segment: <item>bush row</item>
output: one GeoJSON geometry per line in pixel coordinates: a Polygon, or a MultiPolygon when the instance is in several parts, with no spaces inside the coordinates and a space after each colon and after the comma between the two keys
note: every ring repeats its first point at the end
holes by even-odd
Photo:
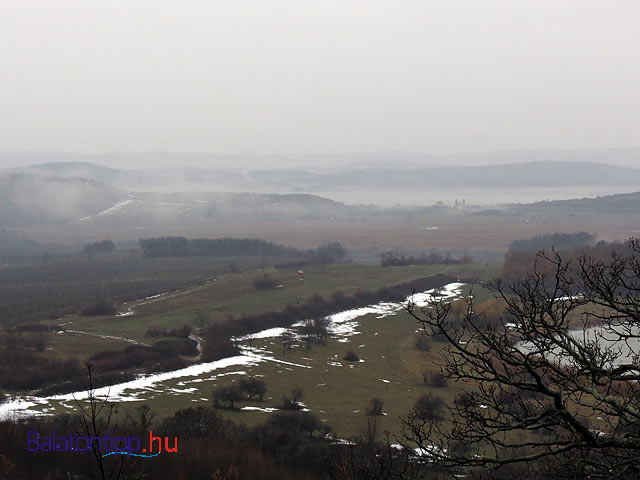
{"type": "Polygon", "coordinates": [[[300,305],[290,305],[282,310],[244,316],[235,320],[230,318],[226,321],[209,326],[204,330],[204,352],[206,360],[213,360],[236,354],[236,350],[228,339],[232,337],[245,335],[276,327],[287,327],[300,320],[322,317],[345,310],[356,308],[384,301],[393,302],[399,302],[404,300],[414,291],[423,291],[439,287],[456,280],[454,278],[443,274],[439,274],[434,276],[417,279],[411,282],[382,288],[374,291],[359,291],[348,297],[339,291],[333,293],[328,299],[316,294],[300,305]]]}

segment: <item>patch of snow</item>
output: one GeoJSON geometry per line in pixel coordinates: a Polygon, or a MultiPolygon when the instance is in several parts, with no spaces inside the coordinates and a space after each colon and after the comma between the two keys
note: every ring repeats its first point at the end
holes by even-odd
{"type": "MultiPolygon", "coordinates": [[[[330,445],[355,445],[357,444],[353,442],[348,440],[337,438],[332,440],[335,440],[331,442],[330,445]]],[[[333,439],[330,437],[326,438],[329,439],[333,439]]]]}
{"type": "Polygon", "coordinates": [[[133,202],[133,199],[127,199],[117,203],[117,204],[94,215],[90,215],[79,219],[76,221],[81,222],[86,221],[96,217],[110,215],[125,206],[133,202]]]}
{"type": "Polygon", "coordinates": [[[274,327],[276,328],[267,329],[256,333],[250,334],[240,337],[236,337],[232,338],[232,341],[244,341],[256,339],[271,338],[280,336],[288,330],[287,328],[279,327],[274,327]]]}
{"type": "Polygon", "coordinates": [[[245,347],[240,347],[242,353],[246,356],[250,358],[254,358],[258,361],[262,361],[264,360],[282,364],[287,365],[298,367],[311,369],[313,367],[306,365],[298,364],[277,359],[273,357],[261,354],[256,356],[252,349],[245,347]]]}
{"type": "Polygon", "coordinates": [[[245,411],[259,411],[269,413],[274,412],[279,410],[278,408],[264,407],[266,408],[251,406],[245,406],[240,409],[240,410],[245,411]]]}
{"type": "MultiPolygon", "coordinates": [[[[106,387],[102,387],[94,390],[94,396],[101,398],[109,397],[109,401],[117,402],[136,401],[142,401],[145,399],[137,396],[143,394],[148,390],[166,381],[191,376],[199,376],[220,369],[236,365],[253,366],[263,360],[259,357],[243,355],[239,355],[211,362],[192,365],[178,370],[142,376],[134,380],[106,387]]],[[[85,400],[90,396],[87,390],[61,395],[55,395],[47,397],[26,397],[7,402],[0,405],[0,418],[13,415],[19,416],[43,414],[35,410],[31,407],[49,405],[51,401],[57,401],[70,408],[75,408],[75,400],[85,400]]]]}

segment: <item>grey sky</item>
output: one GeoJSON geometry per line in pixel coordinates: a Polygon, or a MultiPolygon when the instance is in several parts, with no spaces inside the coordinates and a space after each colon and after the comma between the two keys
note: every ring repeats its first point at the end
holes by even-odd
{"type": "Polygon", "coordinates": [[[86,152],[147,151],[194,151],[218,153],[264,153],[386,151],[449,152],[538,147],[583,148],[640,146],[640,1],[575,1],[289,0],[103,0],[1,0],[0,9],[0,151],[32,150],[86,152]]]}

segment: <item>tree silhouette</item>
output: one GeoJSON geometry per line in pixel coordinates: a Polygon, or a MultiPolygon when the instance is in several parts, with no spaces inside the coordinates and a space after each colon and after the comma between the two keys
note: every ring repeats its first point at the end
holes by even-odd
{"type": "Polygon", "coordinates": [[[640,466],[640,360],[638,347],[640,338],[640,243],[632,238],[625,251],[615,251],[605,260],[584,256],[574,261],[563,259],[559,253],[538,253],[533,272],[508,285],[500,281],[493,282],[491,289],[505,304],[504,315],[490,322],[474,309],[471,297],[466,302],[466,312],[459,321],[450,317],[451,305],[442,301],[423,309],[409,302],[406,309],[421,323],[428,334],[439,334],[447,340],[441,366],[444,374],[464,386],[443,418],[426,418],[414,409],[404,421],[404,441],[428,450],[432,460],[443,465],[494,478],[512,478],[517,473],[534,473],[562,478],[639,478],[640,466]]]}

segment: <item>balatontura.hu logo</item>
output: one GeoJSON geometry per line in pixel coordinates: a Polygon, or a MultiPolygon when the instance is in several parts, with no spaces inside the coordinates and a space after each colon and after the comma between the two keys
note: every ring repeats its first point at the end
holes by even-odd
{"type": "Polygon", "coordinates": [[[178,440],[175,436],[171,446],[169,437],[164,436],[164,451],[162,437],[154,437],[150,429],[148,447],[144,446],[141,437],[113,437],[111,433],[98,436],[76,436],[72,434],[64,435],[57,435],[54,429],[50,436],[45,436],[33,431],[28,432],[27,444],[29,452],[76,452],[99,451],[104,456],[123,454],[144,457],[154,457],[163,452],[174,453],[178,452],[178,440]]]}

